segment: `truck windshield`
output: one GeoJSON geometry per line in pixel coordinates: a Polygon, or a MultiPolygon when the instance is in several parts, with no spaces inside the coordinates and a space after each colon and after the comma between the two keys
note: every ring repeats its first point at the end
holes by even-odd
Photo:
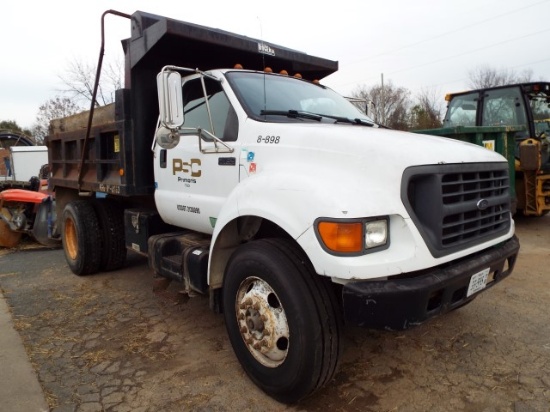
{"type": "Polygon", "coordinates": [[[226,74],[230,84],[250,117],[260,120],[287,122],[292,121],[320,121],[336,123],[341,122],[372,126],[375,122],[346,99],[332,90],[323,86],[314,84],[307,81],[286,76],[254,72],[233,71],[226,74]]]}

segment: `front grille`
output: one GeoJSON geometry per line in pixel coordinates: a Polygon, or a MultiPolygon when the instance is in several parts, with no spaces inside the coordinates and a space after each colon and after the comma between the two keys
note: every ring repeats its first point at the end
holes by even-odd
{"type": "Polygon", "coordinates": [[[500,236],[508,231],[511,223],[508,167],[506,163],[472,164],[464,164],[422,166],[407,168],[403,176],[402,187],[402,201],[426,242],[432,254],[437,258],[500,236]]]}

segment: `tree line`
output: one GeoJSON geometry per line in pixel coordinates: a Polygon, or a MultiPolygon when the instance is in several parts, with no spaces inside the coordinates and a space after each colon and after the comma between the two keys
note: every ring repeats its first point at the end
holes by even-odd
{"type": "MultiPolygon", "coordinates": [[[[445,109],[442,98],[443,94],[436,89],[424,88],[412,98],[410,90],[394,85],[391,81],[384,85],[378,84],[370,86],[358,86],[352,94],[353,98],[368,101],[370,107],[369,114],[375,122],[396,130],[410,130],[431,129],[441,127],[445,109]]],[[[478,89],[534,81],[532,69],[521,72],[505,69],[499,69],[489,66],[480,66],[468,72],[468,89],[478,89]]]]}
{"type": "MultiPolygon", "coordinates": [[[[351,98],[360,109],[365,110],[365,104],[358,101],[367,102],[369,116],[377,123],[396,130],[410,130],[429,129],[441,127],[444,114],[443,94],[439,90],[426,88],[413,96],[407,88],[395,85],[390,79],[386,84],[360,85],[352,92],[351,98]]],[[[0,130],[7,130],[24,134],[34,138],[40,144],[48,133],[49,121],[78,113],[91,107],[95,77],[95,67],[75,59],[69,63],[65,73],[59,77],[63,85],[58,94],[43,103],[38,109],[35,122],[31,129],[23,129],[13,120],[0,121],[0,130]]],[[[533,81],[533,73],[530,69],[521,72],[505,69],[499,69],[489,66],[480,66],[468,72],[468,88],[475,89],[533,81]]],[[[123,63],[118,62],[108,64],[103,74],[93,106],[98,107],[114,102],[114,91],[122,87],[123,63]]]]}

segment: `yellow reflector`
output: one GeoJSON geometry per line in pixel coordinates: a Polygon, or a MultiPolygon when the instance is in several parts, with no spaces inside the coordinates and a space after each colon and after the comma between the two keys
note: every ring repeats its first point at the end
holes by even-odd
{"type": "Polygon", "coordinates": [[[120,168],[119,170],[119,174],[120,176],[124,176],[124,169],[120,168]]]}
{"type": "Polygon", "coordinates": [[[318,231],[323,242],[327,248],[335,252],[348,253],[355,253],[363,251],[363,224],[359,222],[355,223],[327,222],[320,222],[318,226],[318,231]]]}

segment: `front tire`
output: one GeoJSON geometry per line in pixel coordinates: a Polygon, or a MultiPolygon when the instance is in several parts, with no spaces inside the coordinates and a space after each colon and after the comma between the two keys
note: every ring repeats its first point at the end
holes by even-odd
{"type": "Polygon", "coordinates": [[[286,403],[294,403],[310,395],[331,380],[336,372],[341,350],[341,318],[337,301],[329,281],[317,275],[305,257],[297,251],[298,247],[281,239],[261,239],[240,246],[231,258],[226,271],[223,288],[223,307],[226,326],[231,343],[237,357],[250,378],[265,392],[279,401],[286,403]]]}
{"type": "Polygon", "coordinates": [[[101,234],[96,213],[90,201],[84,200],[77,200],[67,204],[63,212],[63,217],[62,242],[67,264],[73,273],[80,276],[96,273],[99,269],[101,261],[101,234]]]}

